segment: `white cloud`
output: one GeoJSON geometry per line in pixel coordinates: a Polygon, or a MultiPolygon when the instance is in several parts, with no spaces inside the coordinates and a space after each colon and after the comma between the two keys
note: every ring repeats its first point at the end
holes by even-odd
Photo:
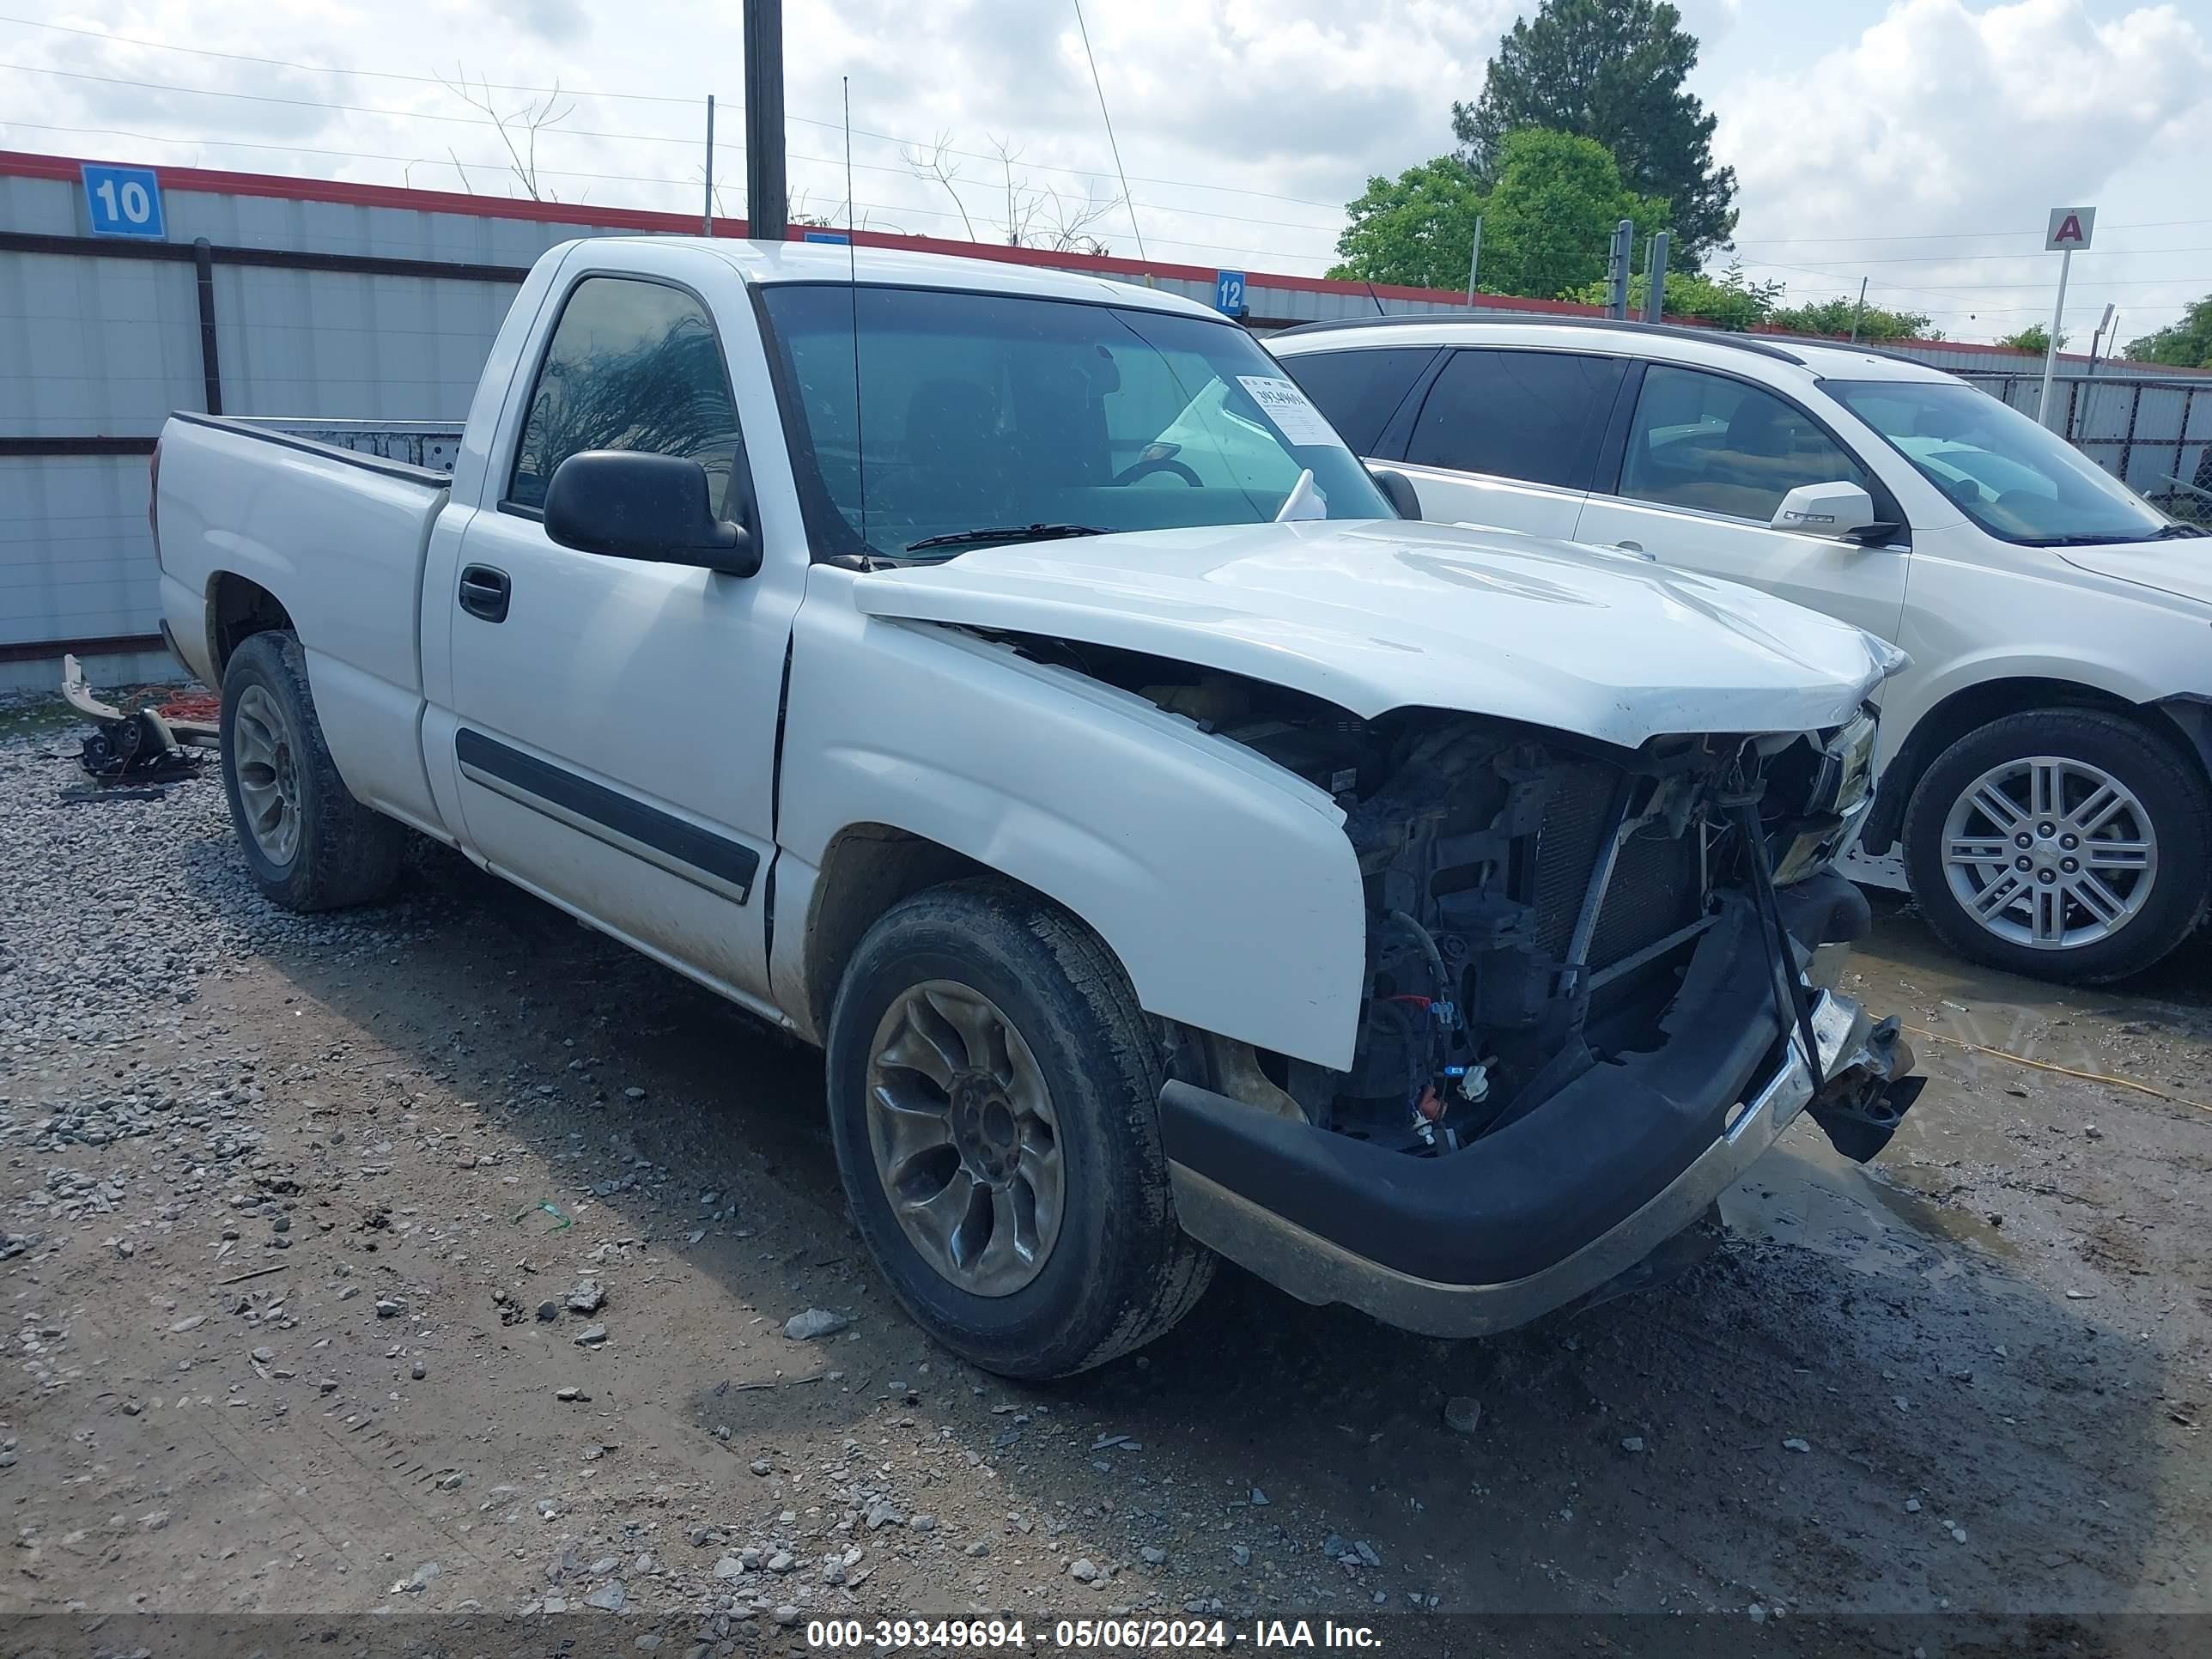
{"type": "MultiPolygon", "coordinates": [[[[1716,149],[1740,176],[1742,243],[1748,258],[1771,263],[1795,290],[1854,291],[1860,274],[1872,277],[1875,301],[1930,312],[1960,337],[1986,337],[2024,325],[2048,309],[2054,270],[2039,250],[2047,208],[2096,202],[2104,224],[2153,226],[2208,210],[2185,166],[2166,171],[2159,158],[2190,132],[2212,139],[2205,89],[2212,84],[2212,42],[2173,5],[2144,8],[2100,22],[2079,0],[2027,0],[1975,10],[1956,0],[1901,0],[1855,42],[1790,68],[1752,77],[1720,101],[1716,149]],[[1960,240],[1959,233],[2013,232],[1960,240]]],[[[2194,273],[2212,272],[2212,252],[2180,260],[2131,258],[2118,250],[2172,246],[2177,228],[2099,234],[2100,252],[2075,264],[2075,304],[2094,313],[2106,297],[2127,296],[2148,314],[2152,295],[2183,295],[2194,273]]],[[[2212,244],[2212,222],[2179,240],[2212,244]]]]}
{"type": "MultiPolygon", "coordinates": [[[[2091,199],[2102,209],[2099,254],[2075,264],[2081,305],[2118,297],[2142,332],[2212,285],[2212,252],[2106,257],[2104,228],[2205,216],[2202,156],[2212,153],[2212,51],[2206,25],[2172,4],[2124,9],[2129,0],[1682,0],[1687,25],[1710,48],[1696,88],[1721,120],[1716,150],[1742,179],[1742,246],[1804,297],[1875,277],[1876,298],[1932,312],[1955,336],[1988,337],[2047,308],[2047,261],[1890,264],[1912,253],[2032,249],[2040,236],[1917,245],[1867,238],[2040,227],[2048,204],[2091,199]]],[[[616,9],[571,0],[470,1],[417,31],[373,0],[82,0],[51,22],[213,52],[289,61],[295,69],[0,23],[1,59],[109,81],[0,70],[0,143],[29,149],[456,188],[456,155],[475,189],[506,192],[500,135],[431,74],[568,90],[576,111],[539,149],[549,186],[566,200],[690,210],[697,204],[705,94],[720,100],[717,171],[728,210],[743,199],[741,9],[636,0],[616,9]],[[197,96],[182,87],[293,101],[197,96]]],[[[1316,274],[1330,262],[1342,204],[1372,173],[1390,173],[1449,149],[1451,100],[1475,96],[1498,37],[1533,0],[1090,0],[1091,35],[1151,252],[1160,259],[1316,274]]],[[[1068,0],[787,0],[786,48],[792,185],[817,213],[842,209],[841,77],[850,76],[859,211],[875,226],[957,236],[962,222],[941,186],[911,176],[898,143],[945,136],[958,151],[957,189],[980,235],[999,235],[1007,181],[989,141],[1014,146],[1016,179],[1074,200],[1119,191],[1068,0]]],[[[2211,225],[2112,234],[2114,248],[2212,246],[2211,225]]],[[[1133,250],[1124,212],[1100,227],[1118,252],[1133,250]]],[[[495,94],[504,111],[532,101],[519,90],[495,94]]]]}

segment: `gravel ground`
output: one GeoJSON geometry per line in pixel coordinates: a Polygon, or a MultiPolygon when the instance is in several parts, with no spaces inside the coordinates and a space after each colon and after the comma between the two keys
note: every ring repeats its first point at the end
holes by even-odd
{"type": "Polygon", "coordinates": [[[1904,1133],[1870,1171],[1844,1164],[1805,1123],[1727,1200],[1727,1243],[1677,1285],[1477,1345],[1431,1342],[1294,1302],[1231,1270],[1180,1329],[1142,1354],[1052,1389],[1009,1386],[933,1349],[873,1279],[846,1220],[823,1126],[818,1059],[452,855],[426,847],[392,904],[307,921],[271,910],[246,881],[212,776],[149,800],[70,805],[75,733],[21,719],[0,742],[0,1493],[13,1525],[0,1612],[349,1613],[401,1609],[661,1622],[741,1646],[809,1617],[1205,1612],[1229,1616],[1658,1612],[1808,1629],[1830,1615],[2054,1614],[2062,1647],[2098,1614],[2207,1612],[2208,1214],[2212,1112],[1987,1057],[1978,1043],[2212,1102],[2212,998],[2201,943],[2134,991],[2058,992],[1948,964],[1908,911],[1888,906],[1849,988],[1914,1024],[1932,1085],[1904,1133]]]}

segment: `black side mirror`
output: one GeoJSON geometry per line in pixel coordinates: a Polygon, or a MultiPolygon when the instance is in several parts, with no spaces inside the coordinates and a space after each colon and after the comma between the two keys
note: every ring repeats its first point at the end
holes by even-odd
{"type": "Polygon", "coordinates": [[[750,534],[738,524],[720,520],[711,512],[709,478],[700,462],[682,457],[633,451],[587,451],[571,455],[556,467],[544,501],[544,524],[549,538],[562,546],[606,556],[694,566],[738,575],[751,575],[759,568],[760,554],[750,534]]]}
{"type": "Polygon", "coordinates": [[[1370,466],[1370,474],[1381,491],[1390,502],[1401,520],[1419,521],[1423,515],[1418,494],[1412,482],[1402,473],[1387,468],[1370,466]]]}

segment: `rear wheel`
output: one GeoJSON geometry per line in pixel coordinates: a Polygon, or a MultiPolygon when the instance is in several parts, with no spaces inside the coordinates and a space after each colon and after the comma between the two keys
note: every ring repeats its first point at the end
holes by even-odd
{"type": "Polygon", "coordinates": [[[1905,848],[1911,890],[1936,931],[1960,954],[2013,972],[2075,982],[2096,982],[2135,974],[2164,957],[2196,923],[2206,902],[2212,801],[2198,770],[2176,746],[2132,719],[2100,710],[2048,709],[2008,716],[1966,735],[1937,757],[1916,787],[1904,825],[1905,848]]]}
{"type": "Polygon", "coordinates": [[[363,805],[345,788],[322,737],[299,641],[289,632],[264,632],[240,644],[225,667],[220,727],[222,772],[233,820],[246,866],[265,896],[289,909],[313,912],[369,902],[388,892],[398,874],[406,838],[402,826],[363,805]]]}
{"type": "Polygon", "coordinates": [[[1182,1234],[1172,1210],[1157,1121],[1160,1058],[1124,974],[1100,941],[1066,914],[1004,884],[980,880],[932,890],[895,905],[868,932],[850,962],[830,1018],[828,1049],[831,1130],[842,1176],[861,1237],[901,1303],[934,1338],[975,1364],[1011,1377],[1046,1378],[1081,1371],[1151,1340],[1183,1316],[1211,1279],[1215,1258],[1182,1234]]]}

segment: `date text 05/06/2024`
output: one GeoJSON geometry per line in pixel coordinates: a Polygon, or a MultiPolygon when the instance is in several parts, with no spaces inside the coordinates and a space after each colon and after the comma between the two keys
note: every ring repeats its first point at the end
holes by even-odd
{"type": "MultiPolygon", "coordinates": [[[[1377,1650],[1382,1643],[1370,1626],[1322,1620],[1261,1620],[1248,1629],[1220,1620],[1107,1619],[1057,1620],[1033,1627],[1037,1651],[1112,1651],[1222,1650],[1227,1648],[1377,1650]]],[[[888,1653],[908,1649],[1026,1651],[1032,1646],[1031,1627],[1021,1620],[809,1620],[805,1632],[810,1649],[888,1653]]]]}

